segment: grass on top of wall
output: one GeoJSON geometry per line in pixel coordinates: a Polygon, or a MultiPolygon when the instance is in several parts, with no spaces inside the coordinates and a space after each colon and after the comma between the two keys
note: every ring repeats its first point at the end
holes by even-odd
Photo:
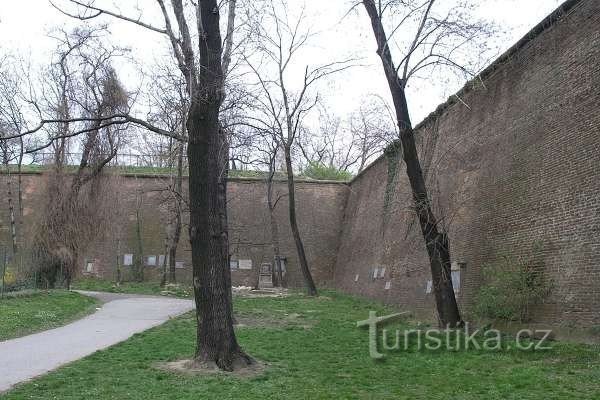
{"type": "Polygon", "coordinates": [[[56,290],[50,291],[33,292],[22,296],[11,296],[0,299],[0,341],[22,336],[36,332],[61,326],[94,311],[98,303],[95,299],[72,292],[56,290]]]}
{"type": "MultiPolygon", "coordinates": [[[[365,319],[371,309],[381,314],[391,311],[378,304],[331,292],[324,292],[317,299],[297,295],[281,298],[235,298],[236,321],[240,324],[236,330],[239,342],[248,353],[269,364],[265,373],[253,378],[244,378],[223,374],[212,376],[197,376],[179,375],[156,368],[157,363],[192,357],[195,344],[195,320],[190,314],[138,335],[125,342],[74,363],[19,387],[5,395],[4,400],[31,399],[126,399],[130,400],[169,399],[390,399],[598,399],[600,395],[600,347],[555,343],[551,350],[540,352],[524,352],[513,350],[492,352],[476,351],[404,351],[386,352],[385,360],[377,362],[370,358],[367,345],[368,331],[356,327],[356,321],[365,319]]],[[[504,338],[509,343],[514,339],[504,338]]]]}

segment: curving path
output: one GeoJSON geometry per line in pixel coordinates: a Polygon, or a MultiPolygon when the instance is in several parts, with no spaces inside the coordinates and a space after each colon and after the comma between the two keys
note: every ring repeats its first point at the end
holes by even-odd
{"type": "Polygon", "coordinates": [[[161,324],[169,319],[194,309],[192,300],[186,300],[154,296],[131,295],[78,291],[82,294],[97,298],[104,303],[97,312],[66,326],[11,340],[0,342],[0,393],[9,390],[13,385],[26,381],[127,339],[133,335],[161,324]]]}

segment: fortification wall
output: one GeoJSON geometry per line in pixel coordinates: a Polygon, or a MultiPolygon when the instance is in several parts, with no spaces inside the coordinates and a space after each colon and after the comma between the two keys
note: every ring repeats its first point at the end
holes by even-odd
{"type": "MultiPolygon", "coordinates": [[[[435,211],[449,231],[452,259],[461,264],[459,300],[465,310],[470,309],[481,280],[481,269],[484,264],[494,264],[504,254],[529,260],[544,270],[555,286],[551,296],[535,313],[536,321],[591,325],[600,323],[600,116],[597,110],[600,98],[600,2],[590,0],[568,2],[569,9],[549,19],[483,75],[483,82],[475,82],[460,93],[462,102],[455,99],[442,107],[416,129],[435,211]]],[[[427,289],[430,274],[426,251],[412,207],[412,200],[403,162],[397,158],[384,156],[351,183],[334,277],[336,287],[345,291],[378,299],[413,310],[427,318],[434,318],[433,296],[427,289]],[[378,279],[372,276],[377,267],[378,279]],[[386,275],[380,278],[383,267],[386,275]]]]}
{"type": "MultiPolygon", "coordinates": [[[[162,260],[166,252],[165,247],[166,229],[170,216],[169,209],[172,205],[172,194],[167,190],[169,177],[125,174],[118,175],[108,174],[104,178],[103,191],[111,194],[105,201],[108,218],[96,239],[83,254],[79,262],[82,274],[113,279],[116,275],[116,267],[118,262],[122,265],[123,277],[127,280],[131,275],[131,267],[126,266],[129,254],[135,259],[139,254],[136,230],[139,210],[139,216],[146,276],[150,279],[157,279],[161,272],[162,260]],[[93,263],[92,271],[85,271],[88,261],[93,263]]],[[[231,178],[228,185],[228,208],[230,228],[230,248],[232,259],[240,268],[232,269],[233,285],[255,286],[258,281],[258,270],[261,264],[274,262],[270,220],[266,197],[266,183],[258,179],[231,178]]],[[[296,185],[297,214],[309,264],[317,283],[321,286],[327,286],[331,284],[348,187],[345,183],[300,181],[296,185]]],[[[24,224],[20,223],[16,209],[18,233],[26,250],[32,242],[36,227],[45,204],[46,174],[25,174],[22,178],[24,213],[24,224]]],[[[300,288],[303,284],[288,218],[287,185],[283,182],[275,182],[274,187],[274,198],[278,199],[275,214],[280,236],[280,254],[286,258],[286,285],[300,288]]],[[[182,234],[176,260],[178,264],[177,275],[180,280],[191,281],[191,252],[187,231],[188,212],[184,209],[182,234]]],[[[9,211],[5,201],[0,213],[0,243],[9,247],[11,239],[9,211]]],[[[2,174],[0,178],[0,195],[7,200],[10,179],[15,204],[17,208],[17,176],[2,174]]],[[[182,182],[187,193],[187,178],[182,182]]]]}

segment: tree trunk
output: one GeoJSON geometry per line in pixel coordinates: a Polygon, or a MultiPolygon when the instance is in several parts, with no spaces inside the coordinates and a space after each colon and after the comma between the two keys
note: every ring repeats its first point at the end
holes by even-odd
{"type": "Polygon", "coordinates": [[[273,182],[274,170],[271,163],[271,169],[268,176],[267,183],[267,204],[269,212],[271,239],[273,249],[275,265],[274,264],[275,269],[276,285],[282,287],[284,286],[283,281],[283,275],[280,256],[279,227],[275,215],[275,209],[277,201],[273,202],[273,182]]]}
{"type": "Polygon", "coordinates": [[[138,255],[135,262],[135,275],[134,279],[138,282],[143,282],[144,278],[144,262],[143,249],[142,226],[141,215],[140,217],[141,209],[141,193],[138,193],[138,197],[136,200],[136,238],[138,250],[138,255]]]}
{"type": "Polygon", "coordinates": [[[6,160],[7,182],[7,199],[9,211],[10,225],[10,230],[12,246],[12,250],[13,256],[18,253],[18,249],[17,236],[15,215],[14,208],[13,196],[12,187],[12,175],[8,164],[8,160],[6,160]]]}
{"type": "Polygon", "coordinates": [[[176,206],[175,213],[176,211],[175,224],[171,244],[169,250],[169,276],[168,280],[171,284],[176,282],[176,256],[178,245],[180,240],[182,225],[182,203],[181,199],[183,194],[182,192],[183,170],[183,158],[184,146],[180,142],[178,151],[177,174],[175,185],[176,206]]]}
{"type": "Polygon", "coordinates": [[[211,365],[215,364],[221,369],[229,371],[251,364],[252,360],[238,345],[233,326],[233,314],[228,239],[226,191],[228,155],[228,148],[225,135],[221,128],[219,114],[222,97],[223,72],[221,64],[222,46],[220,32],[218,6],[216,0],[199,0],[201,26],[203,30],[201,37],[198,93],[193,93],[187,123],[188,134],[189,190],[190,221],[189,234],[192,252],[193,280],[198,328],[195,363],[211,365]]]}
{"type": "Polygon", "coordinates": [[[295,195],[295,188],[292,164],[290,150],[289,146],[285,146],[284,150],[287,174],[288,194],[289,218],[291,228],[297,251],[301,270],[304,280],[308,296],[317,296],[318,293],[315,285],[307,262],[304,248],[298,227],[296,216],[295,195]]]}
{"type": "Polygon", "coordinates": [[[417,150],[405,92],[405,83],[399,77],[393,63],[384,28],[375,4],[373,0],[362,0],[370,18],[372,27],[378,46],[377,52],[381,59],[388,84],[393,99],[400,135],[403,158],[405,162],[407,175],[409,179],[416,211],[428,253],[438,316],[440,325],[444,327],[457,327],[463,324],[456,300],[451,278],[451,263],[448,238],[446,233],[438,231],[438,221],[432,210],[417,150]]]}

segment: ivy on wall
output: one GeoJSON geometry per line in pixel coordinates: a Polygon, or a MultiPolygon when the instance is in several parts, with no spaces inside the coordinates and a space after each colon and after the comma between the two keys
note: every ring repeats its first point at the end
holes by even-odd
{"type": "Polygon", "coordinates": [[[388,145],[384,152],[387,162],[387,179],[384,199],[383,212],[384,224],[387,219],[391,203],[395,190],[395,186],[400,158],[401,148],[401,142],[397,140],[388,145]]]}

